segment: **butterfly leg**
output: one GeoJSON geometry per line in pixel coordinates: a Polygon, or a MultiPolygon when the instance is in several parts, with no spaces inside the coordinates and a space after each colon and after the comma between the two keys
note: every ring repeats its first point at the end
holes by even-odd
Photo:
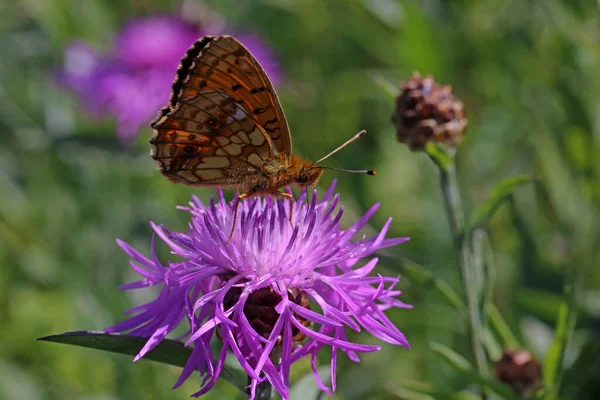
{"type": "Polygon", "coordinates": [[[233,235],[237,219],[237,214],[238,210],[239,202],[245,198],[249,197],[254,193],[252,192],[247,192],[242,194],[237,197],[234,206],[234,210],[233,221],[230,233],[227,240],[226,244],[229,244],[233,235]]]}
{"type": "Polygon", "coordinates": [[[284,198],[288,198],[290,201],[289,222],[292,229],[294,228],[294,226],[292,222],[293,210],[294,199],[292,194],[285,192],[280,192],[278,191],[273,193],[274,196],[276,196],[284,198]]]}

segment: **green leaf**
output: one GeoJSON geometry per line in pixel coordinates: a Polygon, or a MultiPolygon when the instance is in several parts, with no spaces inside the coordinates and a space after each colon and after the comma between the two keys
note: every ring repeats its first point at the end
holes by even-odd
{"type": "Polygon", "coordinates": [[[432,342],[430,344],[430,348],[433,352],[441,357],[446,363],[452,367],[464,378],[470,382],[480,385],[484,388],[492,391],[507,400],[519,400],[519,397],[515,394],[511,388],[499,382],[487,377],[482,376],[474,370],[471,363],[461,355],[443,344],[432,342]]]}
{"type": "Polygon", "coordinates": [[[467,314],[466,307],[460,296],[443,280],[434,276],[426,267],[412,261],[389,254],[384,254],[380,251],[375,254],[383,259],[389,259],[393,261],[402,275],[411,282],[427,289],[434,289],[435,292],[448,302],[447,303],[465,315],[467,314]]]}
{"type": "MultiPolygon", "coordinates": [[[[48,336],[37,339],[39,340],[67,344],[134,356],[138,354],[147,341],[146,338],[115,334],[109,334],[98,331],[75,331],[61,334],[48,336]]],[[[143,357],[146,359],[180,367],[184,367],[187,360],[191,354],[192,348],[185,347],[182,343],[172,340],[166,339],[143,357]]]]}
{"type": "MultiPolygon", "coordinates": [[[[543,374],[544,382],[547,387],[557,387],[556,379],[559,374],[563,364],[564,352],[567,342],[569,306],[567,302],[564,302],[559,309],[559,313],[558,320],[553,341],[544,359],[543,366],[543,374]]],[[[552,394],[553,390],[549,390],[549,400],[556,397],[552,394]]]]}
{"type": "Polygon", "coordinates": [[[389,390],[394,397],[405,400],[435,400],[436,398],[428,394],[420,393],[416,391],[411,390],[401,386],[393,387],[393,390],[389,390]]]}
{"type": "Polygon", "coordinates": [[[395,101],[395,98],[399,95],[399,91],[397,87],[391,82],[385,78],[379,73],[374,71],[369,71],[368,74],[369,76],[374,82],[377,86],[386,96],[390,100],[395,101]]]}
{"type": "Polygon", "coordinates": [[[600,359],[597,354],[600,354],[600,342],[593,336],[582,347],[575,361],[565,372],[563,376],[563,387],[561,387],[561,394],[563,398],[572,399],[585,398],[585,392],[589,390],[597,381],[598,371],[600,371],[600,359]]]}
{"type": "Polygon", "coordinates": [[[473,368],[472,364],[464,357],[448,347],[440,343],[434,342],[430,342],[430,348],[435,354],[439,355],[442,359],[456,370],[459,371],[471,371],[473,368]]]}
{"type": "Polygon", "coordinates": [[[544,359],[542,367],[544,384],[548,390],[546,400],[553,400],[558,399],[558,393],[562,379],[564,359],[565,351],[575,324],[577,311],[576,310],[573,288],[570,284],[565,287],[566,298],[562,303],[558,312],[558,319],[555,330],[555,334],[551,345],[544,359]]]}
{"type": "MultiPolygon", "coordinates": [[[[98,331],[75,331],[61,334],[48,336],[37,339],[38,340],[73,345],[127,355],[134,356],[138,354],[147,341],[147,338],[136,337],[132,336],[115,334],[110,334],[98,331]]],[[[186,347],[180,342],[168,339],[164,339],[162,342],[144,356],[143,359],[150,360],[166,364],[180,367],[184,367],[192,351],[192,348],[186,347]]],[[[233,384],[244,393],[243,385],[240,384],[236,378],[237,374],[230,369],[224,366],[221,377],[233,384]]]]}
{"type": "Polygon", "coordinates": [[[446,171],[450,168],[454,168],[454,156],[455,150],[451,148],[446,147],[443,145],[439,145],[430,141],[425,144],[425,151],[434,163],[442,170],[446,171]]]}
{"type": "Polygon", "coordinates": [[[503,348],[491,330],[486,326],[482,331],[482,341],[487,352],[489,359],[494,360],[499,360],[502,355],[503,348]]]}
{"type": "Polygon", "coordinates": [[[523,185],[534,181],[533,177],[521,175],[506,178],[496,185],[494,189],[492,190],[488,200],[476,207],[470,217],[466,232],[470,232],[485,222],[493,213],[500,204],[504,201],[518,188],[523,185]]]}
{"type": "Polygon", "coordinates": [[[464,390],[456,393],[452,396],[450,400],[480,400],[481,396],[472,392],[464,390]]]}
{"type": "MultiPolygon", "coordinates": [[[[306,374],[290,387],[290,400],[298,400],[302,399],[319,400],[321,396],[322,392],[317,385],[312,372],[306,374]]],[[[327,384],[331,381],[330,366],[322,366],[317,368],[318,373],[324,383],[327,384]]]]}
{"type": "Polygon", "coordinates": [[[494,304],[489,303],[486,308],[487,315],[489,319],[491,325],[493,329],[499,337],[502,343],[503,347],[514,348],[519,347],[519,343],[512,331],[494,304]]]}
{"type": "MultiPolygon", "coordinates": [[[[524,288],[519,290],[515,297],[516,303],[524,314],[530,314],[535,317],[548,324],[556,325],[558,321],[559,313],[562,303],[562,296],[558,296],[554,293],[549,291],[533,289],[526,289],[524,288]]],[[[578,327],[585,329],[592,329],[596,326],[597,320],[592,313],[574,305],[577,309],[578,321],[578,327]]]]}

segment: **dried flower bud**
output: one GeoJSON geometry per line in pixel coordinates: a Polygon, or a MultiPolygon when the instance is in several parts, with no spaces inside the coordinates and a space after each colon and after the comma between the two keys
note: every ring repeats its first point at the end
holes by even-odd
{"type": "Polygon", "coordinates": [[[398,141],[406,143],[412,151],[422,150],[427,142],[431,140],[437,142],[445,143],[452,146],[458,145],[462,139],[467,126],[467,121],[465,117],[464,104],[454,96],[452,87],[448,85],[441,85],[435,82],[432,76],[422,77],[416,71],[411,78],[401,83],[400,88],[402,92],[397,98],[396,111],[392,118],[396,128],[398,141]]]}
{"type": "Polygon", "coordinates": [[[524,397],[529,397],[533,395],[537,389],[541,388],[541,379],[542,373],[540,365],[534,356],[527,350],[509,350],[505,349],[502,358],[496,362],[495,369],[496,379],[512,387],[514,391],[524,397]]]}

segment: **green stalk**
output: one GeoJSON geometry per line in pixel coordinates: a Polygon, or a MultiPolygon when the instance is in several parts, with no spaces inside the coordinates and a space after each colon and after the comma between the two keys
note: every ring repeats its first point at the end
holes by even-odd
{"type": "MultiPolygon", "coordinates": [[[[272,387],[269,381],[265,380],[257,385],[256,390],[255,396],[255,400],[270,400],[272,397],[272,387]]],[[[252,380],[249,376],[248,379],[248,386],[250,386],[252,380]]],[[[250,395],[250,390],[249,387],[247,390],[247,394],[250,395]]]]}
{"type": "Polygon", "coordinates": [[[440,182],[454,244],[457,254],[457,261],[466,297],[470,327],[470,334],[472,350],[476,365],[481,376],[488,377],[487,357],[484,348],[481,315],[478,286],[479,280],[473,263],[468,239],[465,235],[465,221],[456,175],[453,155],[450,162],[442,164],[432,157],[439,169],[440,175],[440,182]]]}
{"type": "Polygon", "coordinates": [[[543,376],[545,385],[548,389],[544,400],[558,400],[564,373],[564,362],[567,346],[571,343],[577,320],[578,312],[578,306],[576,300],[576,295],[583,289],[584,277],[583,269],[578,265],[572,265],[569,270],[565,279],[564,294],[565,298],[560,307],[553,341],[545,357],[543,364],[543,376]]]}

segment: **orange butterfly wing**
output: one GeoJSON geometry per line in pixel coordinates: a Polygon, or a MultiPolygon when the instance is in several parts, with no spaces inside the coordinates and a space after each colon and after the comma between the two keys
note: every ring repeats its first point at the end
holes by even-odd
{"type": "Polygon", "coordinates": [[[202,186],[250,186],[247,181],[260,172],[266,161],[276,159],[286,162],[291,155],[291,138],[286,119],[274,89],[266,74],[258,62],[242,44],[230,36],[206,36],[195,43],[183,58],[173,85],[173,92],[168,106],[162,109],[157,117],[151,124],[153,134],[150,140],[152,157],[157,162],[160,172],[174,182],[202,186]]]}

